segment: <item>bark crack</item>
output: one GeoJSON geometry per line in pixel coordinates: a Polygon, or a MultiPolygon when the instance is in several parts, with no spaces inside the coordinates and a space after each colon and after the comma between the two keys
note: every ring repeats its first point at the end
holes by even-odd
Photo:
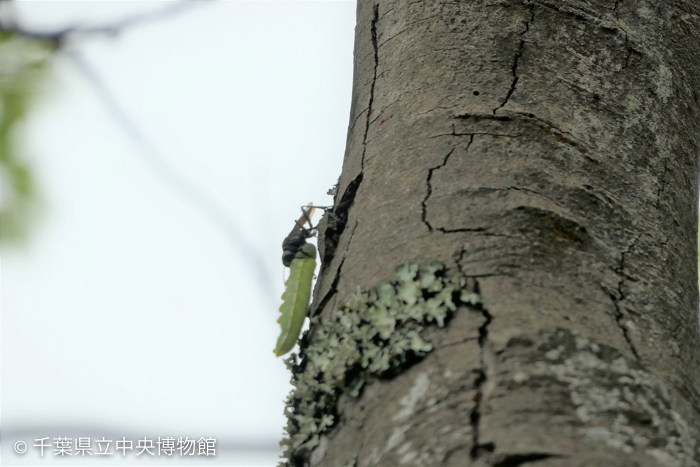
{"type": "Polygon", "coordinates": [[[515,56],[514,63],[512,69],[513,76],[513,80],[504,100],[497,108],[493,109],[493,114],[496,114],[498,110],[504,107],[510,99],[516,88],[517,83],[519,79],[517,72],[518,61],[522,55],[522,51],[525,43],[525,41],[521,39],[519,48],[515,56]]]}
{"type": "MultiPolygon", "coordinates": [[[[484,317],[485,321],[479,328],[479,336],[478,340],[480,351],[481,366],[478,371],[478,375],[475,381],[475,386],[476,394],[474,398],[474,407],[470,416],[470,422],[472,429],[472,447],[470,451],[470,455],[471,459],[475,460],[486,454],[494,452],[496,447],[494,442],[483,443],[480,437],[480,426],[481,416],[483,409],[482,405],[487,397],[485,393],[485,386],[490,376],[494,374],[490,360],[487,355],[489,325],[491,324],[493,317],[481,303],[478,308],[484,317]]],[[[480,293],[479,284],[475,279],[475,293],[480,293]]]]}
{"type": "MultiPolygon", "coordinates": [[[[468,136],[481,135],[497,137],[502,137],[517,138],[523,136],[520,134],[515,135],[495,133],[485,132],[474,132],[472,133],[455,133],[451,136],[468,136]]],[[[439,136],[445,136],[443,135],[436,135],[439,136]]]]}
{"type": "MultiPolygon", "coordinates": [[[[322,261],[322,271],[329,266],[346,226],[350,208],[354,202],[355,197],[363,180],[364,172],[364,164],[367,146],[367,140],[370,124],[370,119],[373,105],[378,63],[377,24],[379,17],[379,4],[374,4],[373,10],[374,14],[371,23],[370,31],[374,54],[374,63],[372,83],[370,89],[369,103],[366,109],[358,115],[352,124],[354,128],[355,122],[366,111],[366,121],[363,139],[363,147],[360,166],[360,173],[349,183],[344,192],[339,203],[331,211],[331,220],[324,233],[324,251],[322,261]]],[[[314,315],[321,311],[335,293],[345,258],[343,258],[335,274],[331,287],[314,311],[314,315]]],[[[347,251],[357,226],[357,221],[348,241],[347,251]]]]}
{"type": "MultiPolygon", "coordinates": [[[[368,105],[366,109],[359,113],[351,125],[350,132],[361,115],[366,112],[366,120],[363,138],[363,146],[360,164],[360,172],[347,186],[338,205],[334,206],[331,213],[333,225],[326,228],[324,235],[325,248],[322,260],[322,271],[329,266],[346,225],[349,212],[363,179],[364,173],[364,164],[367,147],[367,141],[370,124],[370,119],[373,106],[375,86],[377,77],[378,59],[377,32],[377,24],[379,17],[379,7],[376,3],[373,9],[374,13],[370,29],[374,55],[374,62],[373,75],[368,105]]],[[[337,274],[334,283],[338,279],[337,274]]]]}
{"type": "Polygon", "coordinates": [[[333,296],[337,293],[337,286],[339,282],[346,255],[349,249],[350,243],[353,237],[359,222],[357,220],[352,230],[350,236],[346,250],[339,266],[335,273],[333,281],[328,291],[319,303],[319,304],[313,311],[313,315],[310,316],[315,316],[322,312],[325,307],[333,296]]]}
{"type": "Polygon", "coordinates": [[[625,264],[625,256],[634,249],[636,243],[642,235],[640,232],[634,239],[626,249],[621,252],[620,265],[615,271],[621,276],[616,289],[617,294],[609,294],[615,308],[615,313],[614,317],[617,324],[621,331],[624,338],[635,357],[639,362],[641,359],[638,350],[632,341],[629,334],[629,330],[623,321],[625,317],[620,304],[626,297],[624,290],[624,283],[628,278],[624,272],[625,264]]]}
{"type": "MultiPolygon", "coordinates": [[[[434,230],[431,224],[427,220],[427,202],[432,194],[433,188],[431,182],[434,171],[438,170],[446,165],[450,157],[456,149],[454,146],[445,157],[442,163],[429,169],[426,184],[427,182],[427,192],[425,198],[421,202],[421,216],[422,222],[428,227],[429,233],[434,230]]],[[[471,136],[465,147],[465,153],[467,152],[474,139],[474,134],[461,136],[471,136]]],[[[436,230],[444,230],[439,228],[436,230]]],[[[454,133],[454,126],[453,128],[453,135],[454,133]]]]}
{"type": "Polygon", "coordinates": [[[323,233],[323,250],[321,253],[321,275],[329,267],[334,256],[341,237],[347,225],[349,214],[349,210],[354,201],[355,197],[363,178],[363,173],[361,173],[349,183],[339,201],[332,209],[328,211],[328,221],[323,233]]]}
{"type": "Polygon", "coordinates": [[[443,233],[452,233],[473,232],[484,232],[487,230],[486,229],[482,227],[474,228],[464,228],[450,229],[446,229],[441,227],[434,229],[440,231],[443,233]]]}
{"type": "Polygon", "coordinates": [[[659,187],[657,193],[655,205],[655,209],[659,209],[662,194],[665,189],[666,184],[665,181],[666,174],[668,173],[668,160],[664,160],[664,170],[662,174],[659,178],[659,187]]]}
{"type": "Polygon", "coordinates": [[[315,316],[322,312],[325,307],[333,296],[337,293],[337,286],[339,282],[341,273],[345,258],[343,258],[336,272],[332,283],[329,290],[314,311],[313,315],[311,317],[315,316]]]}
{"type": "Polygon", "coordinates": [[[459,114],[454,116],[455,119],[474,119],[481,120],[479,119],[501,121],[508,122],[512,120],[511,116],[505,115],[495,115],[472,113],[467,113],[463,114],[459,114]]]}
{"type": "Polygon", "coordinates": [[[371,35],[371,39],[374,52],[374,62],[373,77],[370,92],[364,136],[363,137],[363,148],[361,162],[361,169],[364,170],[364,163],[366,154],[368,133],[369,131],[371,120],[371,115],[373,107],[375,88],[377,78],[378,60],[377,24],[379,19],[379,5],[374,3],[374,16],[372,20],[370,29],[371,35]]]}
{"type": "MultiPolygon", "coordinates": [[[[505,106],[515,91],[518,80],[519,82],[518,67],[519,61],[522,56],[525,43],[525,39],[521,39],[517,50],[515,54],[512,69],[513,80],[504,100],[497,108],[493,109],[492,113],[495,115],[497,111],[505,106]]],[[[530,12],[530,19],[525,22],[525,29],[521,34],[523,37],[530,29],[530,25],[534,20],[534,4],[530,4],[528,8],[530,12]]]]}
{"type": "MultiPolygon", "coordinates": [[[[547,120],[541,118],[531,113],[527,114],[519,113],[514,113],[524,118],[533,119],[551,128],[563,135],[567,135],[574,139],[574,140],[581,141],[581,140],[571,133],[563,130],[558,127],[551,122],[547,120]]],[[[578,144],[572,141],[571,143],[574,145],[578,144]]]]}
{"type": "Polygon", "coordinates": [[[462,268],[462,261],[466,253],[466,249],[463,246],[456,259],[456,263],[458,270],[462,276],[466,276],[462,268]]]}
{"type": "MultiPolygon", "coordinates": [[[[478,375],[474,383],[476,392],[474,399],[474,407],[470,415],[470,423],[472,430],[472,446],[470,452],[470,459],[475,460],[486,454],[494,452],[496,447],[494,442],[482,443],[480,437],[480,428],[481,414],[487,398],[487,382],[493,387],[492,381],[487,380],[495,374],[495,362],[492,360],[493,356],[488,354],[493,351],[488,340],[489,326],[494,318],[481,302],[476,308],[482,313],[485,320],[478,330],[479,335],[477,340],[479,345],[481,366],[478,371],[478,375]]],[[[463,246],[456,260],[457,269],[462,276],[474,281],[473,291],[479,295],[481,293],[478,280],[475,276],[467,276],[462,267],[462,261],[467,250],[463,246]]]]}
{"type": "MultiPolygon", "coordinates": [[[[427,208],[426,204],[432,193],[432,187],[431,182],[434,171],[439,169],[445,166],[453,152],[455,151],[456,147],[453,147],[448,153],[445,157],[443,161],[440,165],[430,168],[428,172],[427,183],[427,192],[425,198],[421,202],[421,217],[422,221],[428,228],[429,232],[433,232],[433,227],[427,220],[427,208]]],[[[473,135],[469,143],[470,144],[473,139],[473,135]]]]}
{"type": "Polygon", "coordinates": [[[492,467],[517,467],[525,464],[529,464],[552,458],[562,458],[567,456],[544,452],[532,452],[528,453],[523,453],[503,454],[498,456],[499,460],[492,467]]]}
{"type": "Polygon", "coordinates": [[[354,128],[356,123],[365,112],[369,109],[365,108],[360,112],[357,115],[350,125],[348,130],[348,134],[350,134],[354,128]]]}
{"type": "MultiPolygon", "coordinates": [[[[577,147],[583,145],[583,141],[571,133],[563,130],[547,120],[539,117],[532,113],[516,112],[508,112],[505,114],[496,115],[484,114],[476,114],[470,113],[455,115],[454,118],[461,120],[472,120],[477,121],[484,120],[488,120],[507,123],[514,120],[533,121],[539,122],[542,126],[537,125],[543,130],[547,127],[559,133],[564,141],[573,146],[577,147]]],[[[489,134],[493,136],[519,137],[523,135],[519,134],[513,135],[484,132],[483,133],[475,132],[470,134],[489,134]]],[[[453,136],[463,136],[463,133],[455,133],[453,130],[453,136]]],[[[431,136],[431,138],[440,136],[444,136],[444,134],[431,136]]]]}

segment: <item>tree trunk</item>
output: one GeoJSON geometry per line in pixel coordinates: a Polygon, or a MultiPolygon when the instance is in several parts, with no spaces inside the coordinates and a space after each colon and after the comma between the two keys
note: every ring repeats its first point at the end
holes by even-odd
{"type": "Polygon", "coordinates": [[[514,466],[532,462],[542,466],[700,466],[700,378],[698,370],[697,207],[700,65],[700,4],[692,1],[573,0],[511,1],[358,1],[353,98],[346,154],[334,208],[321,222],[319,243],[323,267],[314,293],[311,330],[302,341],[301,361],[290,362],[297,388],[289,400],[290,465],[359,466],[514,466]],[[356,310],[392,317],[390,332],[381,331],[378,318],[354,318],[356,310]],[[438,308],[430,308],[436,290],[449,290],[438,308]],[[370,338],[356,338],[348,351],[339,351],[347,338],[369,332],[370,338]],[[408,263],[420,265],[422,273],[403,268],[395,280],[396,267],[408,263]],[[411,283],[418,289],[413,298],[403,299],[411,283]],[[430,311],[405,312],[414,302],[430,311]],[[443,284],[428,291],[435,275],[443,284]],[[447,308],[444,328],[438,315],[447,308]],[[391,289],[371,288],[392,282],[391,289]],[[352,295],[359,286],[368,293],[352,295]]]}

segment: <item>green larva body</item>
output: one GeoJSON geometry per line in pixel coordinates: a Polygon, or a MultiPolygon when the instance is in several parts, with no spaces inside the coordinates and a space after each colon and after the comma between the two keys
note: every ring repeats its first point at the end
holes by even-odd
{"type": "Polygon", "coordinates": [[[274,352],[277,356],[282,356],[291,350],[297,342],[303,324],[308,312],[311,293],[312,282],[316,265],[316,247],[311,244],[305,244],[292,261],[290,267],[290,275],[286,282],[286,289],[282,296],[283,302],[280,308],[281,315],[278,320],[281,327],[281,333],[274,352]]]}

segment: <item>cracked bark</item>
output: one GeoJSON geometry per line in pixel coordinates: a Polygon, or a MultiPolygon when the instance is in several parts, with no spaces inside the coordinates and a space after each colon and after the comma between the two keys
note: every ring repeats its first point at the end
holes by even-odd
{"type": "Polygon", "coordinates": [[[358,1],[353,97],[346,152],[335,208],[327,213],[319,228],[323,263],[311,310],[320,321],[359,286],[370,287],[393,278],[394,267],[409,261],[425,264],[438,259],[479,287],[484,306],[478,312],[461,310],[446,330],[428,331],[435,350],[403,374],[367,385],[358,399],[342,396],[336,423],[328,433],[319,465],[513,466],[656,465],[699,466],[700,413],[697,305],[697,156],[699,152],[700,6],[695,2],[595,0],[460,2],[358,1]]]}
{"type": "Polygon", "coordinates": [[[630,332],[627,325],[623,321],[626,317],[621,308],[621,303],[626,297],[623,289],[625,282],[629,277],[626,277],[624,272],[625,268],[625,256],[631,252],[642,234],[640,233],[631,243],[626,250],[621,252],[620,259],[620,266],[616,270],[620,277],[616,290],[618,296],[611,294],[611,299],[615,307],[615,320],[622,333],[625,340],[637,360],[640,360],[640,355],[630,336],[630,332]]]}
{"type": "MultiPolygon", "coordinates": [[[[431,181],[434,171],[444,167],[447,163],[452,153],[454,152],[455,148],[452,148],[447,154],[441,164],[436,166],[429,169],[426,183],[427,185],[427,191],[426,195],[424,199],[421,203],[421,218],[423,222],[428,228],[429,231],[432,232],[433,228],[430,223],[426,220],[427,213],[426,208],[426,201],[431,197],[432,191],[431,181]]],[[[470,139],[467,145],[467,150],[473,139],[473,133],[470,137],[470,139]]]]}
{"type": "MultiPolygon", "coordinates": [[[[503,102],[491,112],[495,115],[501,108],[505,107],[515,91],[519,79],[518,70],[518,65],[519,61],[522,57],[524,48],[526,41],[522,38],[519,43],[517,51],[515,52],[512,69],[513,80],[503,102]]],[[[525,22],[525,29],[522,34],[523,37],[530,29],[530,25],[534,20],[534,4],[530,4],[529,7],[530,15],[530,19],[525,22]]]]}
{"type": "Polygon", "coordinates": [[[377,33],[377,23],[379,19],[379,5],[375,4],[373,7],[374,16],[371,23],[371,36],[372,46],[374,53],[374,63],[372,81],[371,85],[365,130],[363,138],[363,148],[361,162],[361,167],[364,168],[364,163],[367,146],[367,138],[370,126],[373,107],[375,87],[377,79],[377,70],[379,63],[379,57],[377,33]]]}
{"type": "Polygon", "coordinates": [[[504,455],[501,460],[495,463],[493,467],[517,467],[526,464],[530,464],[549,459],[565,457],[546,453],[525,453],[521,454],[516,454],[504,455]]]}
{"type": "MultiPolygon", "coordinates": [[[[481,364],[478,370],[478,376],[475,382],[475,387],[476,393],[474,397],[474,407],[471,413],[470,418],[472,433],[472,447],[470,451],[470,459],[476,460],[485,455],[493,453],[496,447],[494,441],[484,442],[480,439],[480,428],[481,412],[486,403],[487,396],[484,388],[495,372],[490,367],[491,364],[487,355],[489,326],[493,320],[493,316],[482,305],[481,309],[484,319],[484,323],[479,328],[479,339],[478,337],[480,360],[481,364]]],[[[477,294],[479,292],[478,281],[476,287],[477,294]]]]}

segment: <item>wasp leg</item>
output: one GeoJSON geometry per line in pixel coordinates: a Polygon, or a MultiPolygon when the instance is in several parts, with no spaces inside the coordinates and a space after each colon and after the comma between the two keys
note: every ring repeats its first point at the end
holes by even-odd
{"type": "Polygon", "coordinates": [[[301,206],[300,208],[302,211],[302,216],[296,223],[299,228],[306,230],[303,226],[303,224],[306,223],[310,226],[308,230],[316,230],[318,225],[313,226],[311,217],[315,209],[321,209],[325,211],[332,209],[332,206],[315,206],[310,203],[309,205],[301,206]]]}
{"type": "Polygon", "coordinates": [[[324,210],[330,210],[334,207],[332,206],[323,206],[309,205],[308,205],[301,206],[301,209],[304,210],[304,208],[311,208],[324,210]]]}
{"type": "Polygon", "coordinates": [[[297,221],[297,225],[300,225],[299,224],[302,220],[309,225],[311,229],[313,229],[312,225],[312,221],[311,218],[316,207],[312,205],[308,206],[303,206],[301,207],[302,213],[302,218],[297,221]],[[305,207],[310,208],[308,209],[304,209],[305,207]]]}
{"type": "Polygon", "coordinates": [[[309,228],[304,227],[304,224],[299,222],[298,220],[294,222],[298,228],[294,230],[296,231],[300,230],[304,232],[311,231],[316,229],[315,225],[314,227],[310,222],[308,222],[309,226],[309,228]]]}

